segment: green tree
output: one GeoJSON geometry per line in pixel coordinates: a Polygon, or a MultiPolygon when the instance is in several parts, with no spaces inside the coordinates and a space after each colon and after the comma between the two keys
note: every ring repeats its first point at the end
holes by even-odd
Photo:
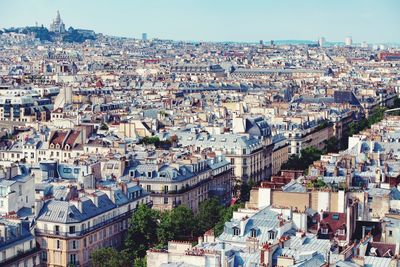
{"type": "Polygon", "coordinates": [[[108,247],[104,247],[106,248],[100,248],[96,250],[95,250],[91,253],[91,257],[93,262],[93,266],[96,267],[127,267],[130,265],[128,256],[125,251],[118,252],[116,249],[108,247]]]}
{"type": "Polygon", "coordinates": [[[183,205],[181,205],[169,211],[164,212],[161,216],[161,219],[159,227],[157,230],[158,240],[161,245],[166,245],[168,241],[173,240],[186,240],[192,238],[195,231],[196,224],[192,210],[183,205]]]}
{"type": "Polygon", "coordinates": [[[131,258],[141,258],[145,256],[146,252],[149,248],[157,243],[157,234],[156,230],[158,226],[159,213],[156,211],[143,204],[141,204],[132,216],[129,222],[129,226],[127,236],[125,242],[125,247],[131,258]]]}
{"type": "Polygon", "coordinates": [[[102,123],[100,127],[100,130],[109,130],[109,128],[107,124],[103,123],[102,123]]]}
{"type": "Polygon", "coordinates": [[[141,143],[148,145],[149,144],[153,144],[157,146],[160,141],[159,137],[155,136],[147,137],[147,136],[143,138],[142,137],[141,143]]]}
{"type": "Polygon", "coordinates": [[[340,148],[340,142],[336,137],[332,137],[324,142],[325,144],[324,154],[325,153],[335,153],[339,152],[340,148]]]}
{"type": "Polygon", "coordinates": [[[146,257],[142,258],[136,258],[134,261],[134,262],[133,266],[136,267],[145,267],[147,266],[147,262],[146,257]]]}
{"type": "Polygon", "coordinates": [[[248,182],[242,182],[240,189],[240,201],[244,203],[244,202],[249,201],[250,197],[250,192],[253,187],[254,185],[255,187],[255,183],[254,181],[250,179],[248,182]]]}
{"type": "Polygon", "coordinates": [[[289,159],[288,161],[283,164],[281,169],[284,170],[306,170],[308,167],[310,165],[315,161],[320,159],[320,157],[323,153],[324,152],[320,150],[315,147],[311,146],[301,150],[301,156],[296,155],[292,155],[289,159]]]}
{"type": "Polygon", "coordinates": [[[195,220],[197,224],[197,230],[198,230],[197,234],[201,235],[202,234],[206,231],[212,228],[216,225],[220,219],[222,210],[222,206],[219,203],[218,199],[217,198],[213,198],[204,201],[200,203],[198,212],[196,216],[195,215],[195,220]]]}
{"type": "Polygon", "coordinates": [[[215,226],[214,229],[214,235],[216,236],[218,236],[223,233],[225,222],[230,221],[230,220],[233,216],[233,212],[238,210],[240,208],[244,207],[244,204],[242,203],[238,204],[235,204],[223,210],[219,221],[218,222],[215,226]]]}

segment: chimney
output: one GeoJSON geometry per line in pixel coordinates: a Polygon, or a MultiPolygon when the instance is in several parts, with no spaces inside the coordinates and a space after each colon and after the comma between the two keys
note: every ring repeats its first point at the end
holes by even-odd
{"type": "Polygon", "coordinates": [[[122,192],[126,195],[127,195],[127,186],[124,182],[120,182],[118,185],[122,192]]]}
{"type": "Polygon", "coordinates": [[[346,241],[349,245],[350,241],[350,235],[353,231],[352,230],[352,224],[350,220],[351,216],[350,218],[350,212],[352,211],[351,207],[348,206],[347,208],[346,215],[346,241]]]}
{"type": "Polygon", "coordinates": [[[99,206],[98,196],[96,192],[95,192],[91,194],[90,193],[89,197],[92,201],[96,207],[100,207],[99,206]]]}
{"type": "Polygon", "coordinates": [[[203,242],[203,238],[204,237],[200,236],[198,238],[198,245],[201,246],[202,246],[203,242]]]}
{"type": "Polygon", "coordinates": [[[39,214],[41,209],[42,209],[44,202],[44,200],[39,199],[41,200],[37,200],[35,201],[35,205],[34,212],[36,218],[39,214]]]}
{"type": "Polygon", "coordinates": [[[75,207],[80,211],[78,212],[83,213],[83,207],[82,202],[80,198],[76,198],[78,199],[70,200],[71,203],[75,205],[75,207]]]}

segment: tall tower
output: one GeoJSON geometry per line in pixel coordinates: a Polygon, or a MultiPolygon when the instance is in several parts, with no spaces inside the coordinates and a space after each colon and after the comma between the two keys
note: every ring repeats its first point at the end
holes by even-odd
{"type": "Polygon", "coordinates": [[[58,10],[56,16],[56,17],[53,21],[50,26],[50,31],[57,33],[64,33],[65,31],[65,25],[62,20],[60,14],[58,10]]]}
{"type": "Polygon", "coordinates": [[[142,41],[147,41],[147,33],[142,33],[142,41]]]}
{"type": "Polygon", "coordinates": [[[318,42],[320,47],[324,47],[325,45],[326,40],[325,37],[321,37],[319,38],[319,42],[318,42]]]}
{"type": "Polygon", "coordinates": [[[345,38],[345,46],[352,46],[352,38],[353,37],[349,36],[345,38]]]}

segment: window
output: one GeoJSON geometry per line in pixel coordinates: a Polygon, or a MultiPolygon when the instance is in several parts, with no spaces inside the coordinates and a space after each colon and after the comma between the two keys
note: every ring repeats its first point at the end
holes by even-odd
{"type": "Polygon", "coordinates": [[[272,239],[275,239],[275,232],[271,230],[269,231],[268,232],[270,241],[272,239]]]}
{"type": "Polygon", "coordinates": [[[256,236],[257,238],[257,229],[251,229],[251,237],[255,238],[256,236]]]}
{"type": "Polygon", "coordinates": [[[75,232],[75,226],[70,226],[69,228],[69,232],[70,234],[74,234],[75,232]]]}
{"type": "Polygon", "coordinates": [[[322,228],[321,230],[321,234],[328,234],[328,228],[322,228]]]}
{"type": "Polygon", "coordinates": [[[74,169],[74,173],[77,174],[79,174],[79,169],[74,169]]]}
{"type": "Polygon", "coordinates": [[[42,261],[47,262],[47,252],[46,251],[42,251],[41,256],[42,261]]]}
{"type": "Polygon", "coordinates": [[[70,254],[70,262],[71,264],[75,264],[76,262],[76,254],[70,254]]]}
{"type": "Polygon", "coordinates": [[[333,214],[332,217],[333,220],[339,220],[339,214],[333,214]]]}
{"type": "Polygon", "coordinates": [[[146,188],[147,192],[151,192],[151,185],[147,185],[146,188]]]}
{"type": "Polygon", "coordinates": [[[393,236],[393,231],[391,230],[389,230],[388,236],[391,237],[393,236]]]}
{"type": "Polygon", "coordinates": [[[60,240],[57,240],[56,243],[56,247],[57,249],[61,249],[61,244],[60,240]]]}
{"type": "Polygon", "coordinates": [[[55,228],[55,234],[58,234],[56,235],[60,234],[60,230],[58,225],[56,225],[55,228]]]}
{"type": "Polygon", "coordinates": [[[164,204],[168,204],[169,200],[168,202],[168,197],[164,197],[164,204]]]}
{"type": "Polygon", "coordinates": [[[345,234],[345,229],[338,229],[337,232],[338,235],[340,235],[344,236],[345,234]]]}
{"type": "Polygon", "coordinates": [[[72,169],[70,168],[64,168],[63,171],[65,173],[72,173],[72,169]]]}
{"type": "Polygon", "coordinates": [[[76,241],[74,239],[72,242],[72,249],[76,249],[77,247],[76,241]]]}
{"type": "Polygon", "coordinates": [[[239,236],[240,234],[240,229],[236,227],[233,227],[233,235],[235,236],[239,236]]]}

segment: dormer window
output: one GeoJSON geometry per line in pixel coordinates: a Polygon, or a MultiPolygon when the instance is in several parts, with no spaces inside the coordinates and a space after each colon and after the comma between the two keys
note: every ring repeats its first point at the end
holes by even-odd
{"type": "Polygon", "coordinates": [[[269,231],[268,232],[268,236],[270,240],[271,240],[275,239],[275,231],[271,230],[269,231]]]}
{"type": "Polygon", "coordinates": [[[256,236],[257,238],[257,231],[258,233],[257,229],[251,229],[251,237],[255,238],[256,236]]]}
{"type": "Polygon", "coordinates": [[[345,229],[338,229],[337,232],[338,235],[344,236],[345,234],[345,229]]]}
{"type": "Polygon", "coordinates": [[[240,234],[240,229],[237,227],[233,227],[233,235],[235,236],[239,236],[240,234]]]}

